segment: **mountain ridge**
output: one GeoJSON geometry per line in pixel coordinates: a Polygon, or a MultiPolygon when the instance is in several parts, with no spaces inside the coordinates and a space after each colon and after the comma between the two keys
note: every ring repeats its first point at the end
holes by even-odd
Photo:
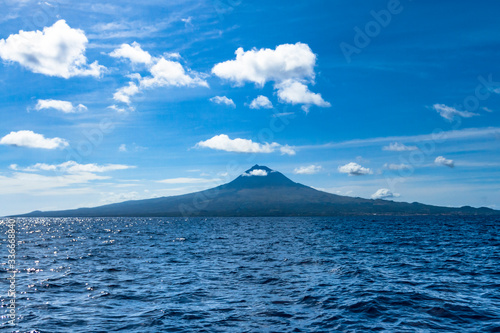
{"type": "Polygon", "coordinates": [[[206,190],[182,195],[139,200],[132,200],[95,207],[56,211],[35,211],[27,214],[15,215],[17,217],[161,217],[198,216],[202,217],[219,216],[307,216],[382,215],[500,215],[500,212],[485,207],[477,208],[466,206],[458,208],[434,206],[418,203],[393,202],[389,200],[356,198],[338,195],[320,191],[302,184],[294,182],[280,172],[256,164],[231,182],[206,190]]]}

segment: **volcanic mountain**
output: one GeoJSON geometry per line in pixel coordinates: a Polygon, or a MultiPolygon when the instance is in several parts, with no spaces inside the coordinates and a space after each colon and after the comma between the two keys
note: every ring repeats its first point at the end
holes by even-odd
{"type": "Polygon", "coordinates": [[[375,214],[386,215],[498,215],[500,212],[487,208],[475,208],[469,207],[453,208],[433,206],[417,203],[396,202],[379,199],[375,200],[342,196],[324,192],[292,181],[281,173],[264,166],[255,165],[251,168],[229,183],[207,190],[183,195],[141,200],[136,200],[90,208],[82,208],[71,210],[42,212],[38,211],[19,216],[30,217],[110,217],[155,216],[159,217],[180,216],[327,216],[352,215],[371,215],[375,214]]]}

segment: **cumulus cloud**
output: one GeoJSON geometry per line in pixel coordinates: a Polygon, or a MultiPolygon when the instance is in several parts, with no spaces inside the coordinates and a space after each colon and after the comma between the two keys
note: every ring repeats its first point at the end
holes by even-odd
{"type": "Polygon", "coordinates": [[[457,116],[459,117],[468,118],[479,115],[479,114],[467,111],[460,111],[453,107],[450,107],[443,104],[435,104],[431,107],[435,110],[440,114],[440,116],[450,121],[454,119],[453,118],[457,116]]]}
{"type": "Polygon", "coordinates": [[[20,130],[22,131],[12,132],[0,139],[0,144],[7,145],[22,147],[34,148],[49,149],[60,149],[65,147],[69,145],[67,141],[58,137],[54,138],[46,138],[41,134],[34,133],[33,131],[27,130],[20,130]]]}
{"type": "Polygon", "coordinates": [[[251,140],[238,138],[234,139],[230,139],[227,135],[223,134],[215,136],[210,139],[203,141],[198,142],[195,146],[197,148],[207,148],[224,151],[230,152],[245,153],[272,153],[279,149],[284,154],[292,155],[296,153],[291,147],[287,146],[283,146],[275,142],[271,143],[266,143],[262,144],[255,142],[251,140]]]}
{"type": "Polygon", "coordinates": [[[121,144],[118,149],[120,153],[121,152],[127,152],[127,148],[126,144],[121,144]]]}
{"type": "Polygon", "coordinates": [[[137,42],[133,42],[132,45],[126,44],[122,44],[120,47],[109,54],[111,57],[118,58],[123,58],[128,59],[131,63],[140,64],[150,64],[153,59],[151,55],[146,51],[145,52],[137,42]]]}
{"type": "Polygon", "coordinates": [[[265,170],[259,169],[254,169],[249,172],[241,174],[243,175],[241,176],[267,176],[268,174],[269,173],[265,170]]]}
{"type": "Polygon", "coordinates": [[[236,106],[233,100],[225,96],[216,96],[211,98],[210,97],[210,101],[217,104],[226,105],[234,108],[236,106]]]}
{"type": "Polygon", "coordinates": [[[168,60],[162,57],[150,68],[151,77],[143,78],[140,82],[140,86],[144,88],[150,88],[172,86],[185,86],[189,87],[200,86],[208,87],[208,83],[204,80],[195,72],[187,73],[183,67],[179,62],[168,60]]]}
{"type": "Polygon", "coordinates": [[[178,58],[179,54],[165,54],[160,57],[153,57],[147,52],[142,49],[139,44],[134,42],[133,45],[123,44],[117,49],[110,53],[110,56],[129,59],[133,63],[140,63],[145,65],[151,75],[144,77],[137,73],[132,74],[128,76],[137,81],[130,81],[128,85],[117,90],[113,96],[114,100],[127,104],[131,104],[131,97],[146,89],[150,89],[162,87],[198,87],[196,86],[208,87],[208,83],[203,79],[201,74],[190,70],[186,70],[180,62],[172,60],[178,58]]]}
{"type": "Polygon", "coordinates": [[[96,61],[91,64],[87,64],[87,59],[85,56],[85,52],[88,40],[83,31],[78,29],[71,29],[64,20],[59,20],[50,27],[46,27],[41,31],[25,31],[21,30],[18,34],[12,34],[6,39],[0,39],[0,57],[4,60],[10,62],[15,62],[35,73],[65,78],[69,78],[75,76],[90,76],[99,77],[105,68],[96,61]]]}
{"type": "Polygon", "coordinates": [[[398,193],[394,193],[388,189],[384,188],[378,190],[373,194],[371,196],[372,199],[383,199],[388,198],[399,197],[399,195],[398,193]]]}
{"type": "Polygon", "coordinates": [[[117,101],[128,104],[132,103],[130,98],[138,93],[139,93],[139,87],[134,83],[129,81],[129,85],[121,88],[116,91],[113,96],[113,98],[117,101]]]}
{"type": "Polygon", "coordinates": [[[341,173],[345,173],[349,175],[350,176],[358,176],[363,175],[372,174],[372,170],[368,168],[363,167],[360,165],[356,163],[352,162],[348,163],[348,164],[341,166],[338,167],[338,171],[341,173]]]}
{"type": "Polygon", "coordinates": [[[214,179],[198,178],[181,177],[177,178],[173,178],[157,181],[158,183],[171,184],[197,184],[208,183],[217,182],[221,180],[219,179],[214,179]]]}
{"type": "Polygon", "coordinates": [[[315,174],[321,171],[322,167],[318,165],[311,165],[307,166],[302,166],[298,168],[295,168],[294,171],[295,174],[306,174],[308,175],[315,174]]]}
{"type": "MultiPolygon", "coordinates": [[[[315,105],[323,107],[329,107],[330,103],[324,101],[320,94],[312,93],[308,88],[306,83],[313,83],[315,76],[314,68],[316,63],[316,56],[311,50],[308,45],[300,42],[295,44],[283,44],[278,46],[274,49],[253,49],[245,52],[242,48],[238,48],[235,53],[236,59],[223,62],[215,65],[212,69],[212,73],[220,78],[227,80],[237,86],[241,86],[246,82],[254,83],[258,86],[262,87],[268,82],[274,82],[281,102],[295,104],[304,104],[303,109],[307,111],[311,105],[315,105]]],[[[255,106],[258,106],[257,101],[255,106]]]]}
{"type": "Polygon", "coordinates": [[[454,161],[450,159],[447,159],[442,156],[437,156],[435,160],[435,164],[445,166],[452,168],[454,167],[454,161]]]}
{"type": "Polygon", "coordinates": [[[387,151],[399,151],[397,152],[406,151],[411,151],[418,150],[418,147],[416,146],[407,146],[401,143],[395,142],[394,143],[390,143],[388,146],[384,146],[382,149],[382,150],[387,151]]]}
{"type": "Polygon", "coordinates": [[[269,109],[273,108],[273,106],[271,102],[266,96],[260,95],[258,97],[253,100],[252,101],[249,106],[249,108],[254,109],[260,109],[262,108],[269,109]]]}
{"type": "Polygon", "coordinates": [[[235,53],[236,59],[217,64],[212,68],[212,73],[221,78],[226,79],[240,86],[247,82],[252,82],[258,85],[263,86],[266,82],[271,81],[280,82],[289,79],[314,79],[315,75],[314,68],[316,61],[316,56],[311,50],[307,44],[300,43],[294,44],[284,44],[277,46],[275,50],[269,49],[253,49],[245,52],[243,48],[238,48],[235,53]]]}
{"type": "Polygon", "coordinates": [[[38,100],[37,104],[34,108],[39,111],[45,109],[54,109],[60,111],[64,113],[72,113],[77,112],[84,111],[88,110],[86,106],[82,104],[78,104],[77,106],[73,106],[72,102],[66,101],[49,99],[47,100],[38,100]]]}
{"type": "Polygon", "coordinates": [[[311,92],[306,85],[301,82],[294,80],[287,80],[282,82],[275,85],[278,90],[278,96],[281,102],[288,103],[293,105],[298,104],[303,104],[302,109],[307,112],[312,104],[321,107],[329,107],[332,105],[330,103],[325,101],[320,94],[311,92]]]}
{"type": "Polygon", "coordinates": [[[384,167],[390,170],[403,170],[410,169],[411,167],[410,165],[402,163],[400,164],[390,164],[386,163],[385,165],[384,163],[384,167]]]}

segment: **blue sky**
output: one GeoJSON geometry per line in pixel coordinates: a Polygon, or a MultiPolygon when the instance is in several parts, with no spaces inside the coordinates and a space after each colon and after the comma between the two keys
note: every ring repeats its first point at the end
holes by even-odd
{"type": "Polygon", "coordinates": [[[0,216],[36,210],[63,209],[192,192],[228,182],[256,163],[278,170],[294,180],[335,194],[452,206],[484,206],[500,209],[500,68],[500,23],[497,17],[500,4],[492,2],[400,0],[351,2],[339,1],[317,1],[299,2],[226,0],[198,1],[125,1],[91,2],[2,0],[0,26],[0,216]]]}

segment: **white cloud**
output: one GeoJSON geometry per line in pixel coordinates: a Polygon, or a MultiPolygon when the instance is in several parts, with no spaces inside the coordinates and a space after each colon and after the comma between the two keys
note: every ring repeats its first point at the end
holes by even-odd
{"type": "Polygon", "coordinates": [[[259,169],[256,169],[252,170],[248,173],[243,173],[242,176],[267,176],[268,174],[269,173],[265,170],[259,169]]]}
{"type": "Polygon", "coordinates": [[[321,107],[329,107],[332,105],[330,103],[325,101],[320,94],[311,92],[306,85],[301,82],[294,80],[287,80],[282,82],[275,85],[278,90],[278,96],[281,102],[287,103],[291,103],[292,105],[299,104],[304,104],[302,109],[307,112],[312,104],[321,107]]]}
{"type": "Polygon", "coordinates": [[[118,149],[120,153],[121,152],[127,152],[127,149],[126,144],[121,144],[118,149]]]}
{"type": "Polygon", "coordinates": [[[260,95],[258,97],[253,100],[252,101],[249,106],[249,108],[254,109],[260,109],[262,108],[269,109],[273,108],[273,106],[271,102],[266,96],[260,95]]]}
{"type": "Polygon", "coordinates": [[[131,63],[142,64],[150,64],[153,59],[151,55],[146,51],[142,50],[141,46],[137,42],[133,42],[132,45],[126,44],[122,44],[120,47],[109,54],[111,57],[120,58],[124,58],[128,59],[131,63]]]}
{"type": "Polygon", "coordinates": [[[43,31],[19,31],[19,33],[10,35],[7,39],[0,39],[0,56],[4,61],[16,62],[35,73],[45,74],[44,75],[61,77],[66,79],[75,76],[90,76],[99,77],[105,68],[96,61],[91,64],[87,64],[87,59],[84,54],[88,43],[88,40],[83,31],[69,27],[64,20],[58,20],[53,26],[44,28],[43,31]]]}
{"type": "Polygon", "coordinates": [[[292,156],[296,154],[296,152],[294,148],[288,145],[285,145],[280,147],[280,151],[282,155],[290,155],[292,156]]]}
{"type": "Polygon", "coordinates": [[[372,199],[381,199],[388,198],[399,197],[399,195],[398,193],[394,193],[388,189],[384,188],[378,190],[373,194],[371,196],[372,199]]]}
{"type": "Polygon", "coordinates": [[[3,194],[14,194],[21,193],[33,195],[38,195],[42,194],[46,191],[57,188],[58,189],[76,184],[82,184],[94,180],[98,180],[109,179],[110,177],[106,176],[102,176],[91,173],[70,174],[54,176],[48,176],[31,173],[15,172],[10,177],[0,175],[0,186],[3,194]]]}
{"type": "Polygon", "coordinates": [[[190,16],[187,18],[182,18],[181,21],[185,23],[185,27],[187,28],[190,27],[192,28],[194,26],[192,22],[192,17],[190,16]]]}
{"type": "Polygon", "coordinates": [[[476,140],[482,138],[498,137],[500,131],[500,127],[488,127],[484,128],[471,128],[459,130],[440,131],[427,134],[408,136],[377,137],[365,139],[357,139],[340,142],[335,142],[317,145],[311,145],[301,146],[298,148],[307,149],[328,149],[335,148],[358,147],[365,147],[389,143],[392,141],[408,141],[422,143],[422,142],[435,141],[470,140],[476,140]]]}
{"type": "Polygon", "coordinates": [[[85,111],[87,110],[87,107],[82,104],[80,104],[75,107],[71,102],[67,101],[49,99],[47,100],[38,100],[37,104],[34,108],[39,111],[45,109],[53,109],[66,113],[72,113],[76,112],[85,111]]]}
{"type": "Polygon", "coordinates": [[[104,192],[100,193],[102,197],[101,202],[101,204],[106,204],[117,203],[131,200],[135,200],[140,198],[139,193],[135,191],[131,191],[131,192],[122,193],[108,192],[104,192]]]}
{"type": "Polygon", "coordinates": [[[262,144],[254,142],[251,140],[238,138],[234,139],[230,139],[227,135],[223,134],[214,136],[210,139],[203,141],[198,142],[195,146],[197,148],[208,148],[212,149],[225,151],[229,152],[246,153],[272,153],[276,151],[276,149],[280,149],[283,154],[287,154],[292,155],[296,153],[293,151],[292,147],[287,146],[283,146],[275,142],[262,144]]]}
{"type": "MultiPolygon", "coordinates": [[[[300,104],[304,104],[303,108],[306,112],[312,104],[323,107],[329,107],[330,103],[324,101],[320,94],[311,93],[305,83],[313,83],[315,76],[314,68],[316,63],[316,56],[311,50],[308,45],[300,42],[295,44],[284,44],[277,46],[274,50],[270,49],[253,49],[248,51],[238,48],[235,53],[236,59],[223,62],[215,65],[212,69],[212,73],[220,78],[225,79],[238,86],[242,86],[246,82],[254,83],[258,86],[262,87],[268,82],[275,82],[274,88],[278,90],[278,95],[282,103],[300,104]]],[[[256,101],[255,106],[259,106],[256,101]]]]}
{"type": "Polygon", "coordinates": [[[388,163],[384,164],[384,167],[390,170],[404,170],[412,168],[410,167],[412,166],[403,163],[399,164],[386,164],[388,163]]]}
{"type": "Polygon", "coordinates": [[[315,79],[314,67],[316,62],[316,56],[311,50],[307,44],[299,43],[294,44],[284,44],[277,46],[275,50],[269,49],[253,49],[245,52],[242,48],[238,48],[235,53],[236,59],[217,64],[212,68],[212,73],[221,78],[226,79],[238,85],[242,85],[246,82],[252,82],[261,86],[270,81],[280,82],[289,79],[315,79]]]}
{"type": "Polygon", "coordinates": [[[131,102],[130,98],[138,93],[139,93],[139,89],[137,85],[133,82],[129,82],[129,85],[121,88],[116,91],[113,96],[113,98],[117,101],[124,102],[122,103],[130,104],[131,102]]]}
{"type": "Polygon", "coordinates": [[[382,149],[382,150],[387,151],[399,151],[397,152],[406,151],[411,151],[418,150],[418,147],[416,146],[407,146],[401,143],[395,142],[394,143],[390,143],[388,146],[384,146],[382,149]]]}
{"type": "Polygon", "coordinates": [[[54,165],[54,164],[37,163],[37,164],[30,166],[26,168],[20,169],[16,165],[16,170],[19,170],[27,172],[50,171],[55,171],[63,173],[73,174],[88,173],[99,173],[120,170],[135,168],[135,166],[131,166],[118,164],[113,164],[99,165],[94,163],[92,164],[80,164],[74,161],[68,161],[63,163],[54,165]]]}
{"type": "Polygon", "coordinates": [[[435,164],[445,166],[452,168],[454,167],[454,161],[450,159],[447,159],[442,156],[437,156],[435,160],[435,164]]]}
{"type": "Polygon", "coordinates": [[[322,167],[318,165],[311,165],[307,166],[304,166],[297,168],[294,169],[294,173],[297,174],[306,174],[308,175],[315,174],[321,171],[322,167]]]}
{"type": "MultiPolygon", "coordinates": [[[[115,105],[108,106],[108,108],[116,111],[120,113],[123,113],[127,111],[125,108],[118,107],[118,106],[114,104],[115,105]]],[[[133,111],[134,109],[134,108],[129,106],[129,110],[133,111]]]]}
{"type": "MultiPolygon", "coordinates": [[[[0,175],[0,186],[3,194],[10,194],[23,193],[33,195],[42,195],[56,188],[59,195],[61,193],[60,189],[65,188],[79,184],[84,184],[96,180],[102,180],[109,179],[109,176],[98,175],[95,173],[102,173],[111,171],[128,169],[135,167],[126,165],[112,164],[103,165],[91,164],[80,164],[74,161],[70,161],[59,164],[53,165],[43,163],[39,163],[25,168],[21,168],[16,165],[11,165],[10,169],[17,171],[10,176],[6,176],[0,175]],[[41,172],[56,172],[56,175],[48,175],[38,174],[41,172]]],[[[74,187],[67,190],[80,190],[74,187]]]]}
{"type": "Polygon", "coordinates": [[[0,139],[0,144],[16,146],[21,147],[36,148],[47,149],[54,149],[63,148],[69,145],[67,141],[58,137],[49,139],[40,134],[35,133],[29,130],[22,130],[17,132],[12,132],[0,139]]]}
{"type": "Polygon", "coordinates": [[[181,177],[177,178],[173,178],[157,181],[158,183],[173,184],[196,184],[209,183],[218,182],[221,180],[219,179],[214,179],[198,178],[181,177]]]}
{"type": "Polygon", "coordinates": [[[467,111],[460,111],[455,108],[447,106],[443,104],[434,104],[433,107],[440,115],[442,117],[446,119],[451,121],[456,116],[462,117],[464,118],[468,118],[479,115],[479,114],[467,111]]]}
{"type": "Polygon", "coordinates": [[[339,166],[338,169],[339,172],[348,174],[350,176],[357,176],[369,174],[372,174],[372,170],[368,168],[363,167],[357,163],[351,162],[343,166],[339,166]]]}
{"type": "Polygon", "coordinates": [[[193,72],[187,74],[184,68],[179,62],[168,60],[164,58],[160,58],[150,69],[152,77],[143,78],[140,82],[141,88],[150,88],[172,86],[176,86],[178,87],[185,86],[189,87],[200,86],[208,87],[208,83],[200,77],[197,73],[193,72]]]}
{"type": "Polygon", "coordinates": [[[233,107],[233,108],[236,107],[236,106],[233,100],[225,96],[216,96],[209,99],[210,101],[217,104],[221,104],[233,107]]]}
{"type": "Polygon", "coordinates": [[[149,89],[172,86],[179,87],[194,87],[198,86],[209,87],[207,82],[203,79],[201,74],[190,70],[185,70],[181,63],[166,58],[174,59],[180,57],[177,53],[165,54],[161,57],[156,58],[151,56],[141,48],[139,44],[134,42],[132,45],[124,44],[118,49],[114,50],[111,54],[113,56],[128,58],[134,63],[144,63],[152,76],[142,77],[137,72],[128,76],[138,81],[136,83],[131,80],[128,85],[117,90],[113,96],[114,100],[127,104],[131,104],[131,97],[145,89],[149,89]]]}

